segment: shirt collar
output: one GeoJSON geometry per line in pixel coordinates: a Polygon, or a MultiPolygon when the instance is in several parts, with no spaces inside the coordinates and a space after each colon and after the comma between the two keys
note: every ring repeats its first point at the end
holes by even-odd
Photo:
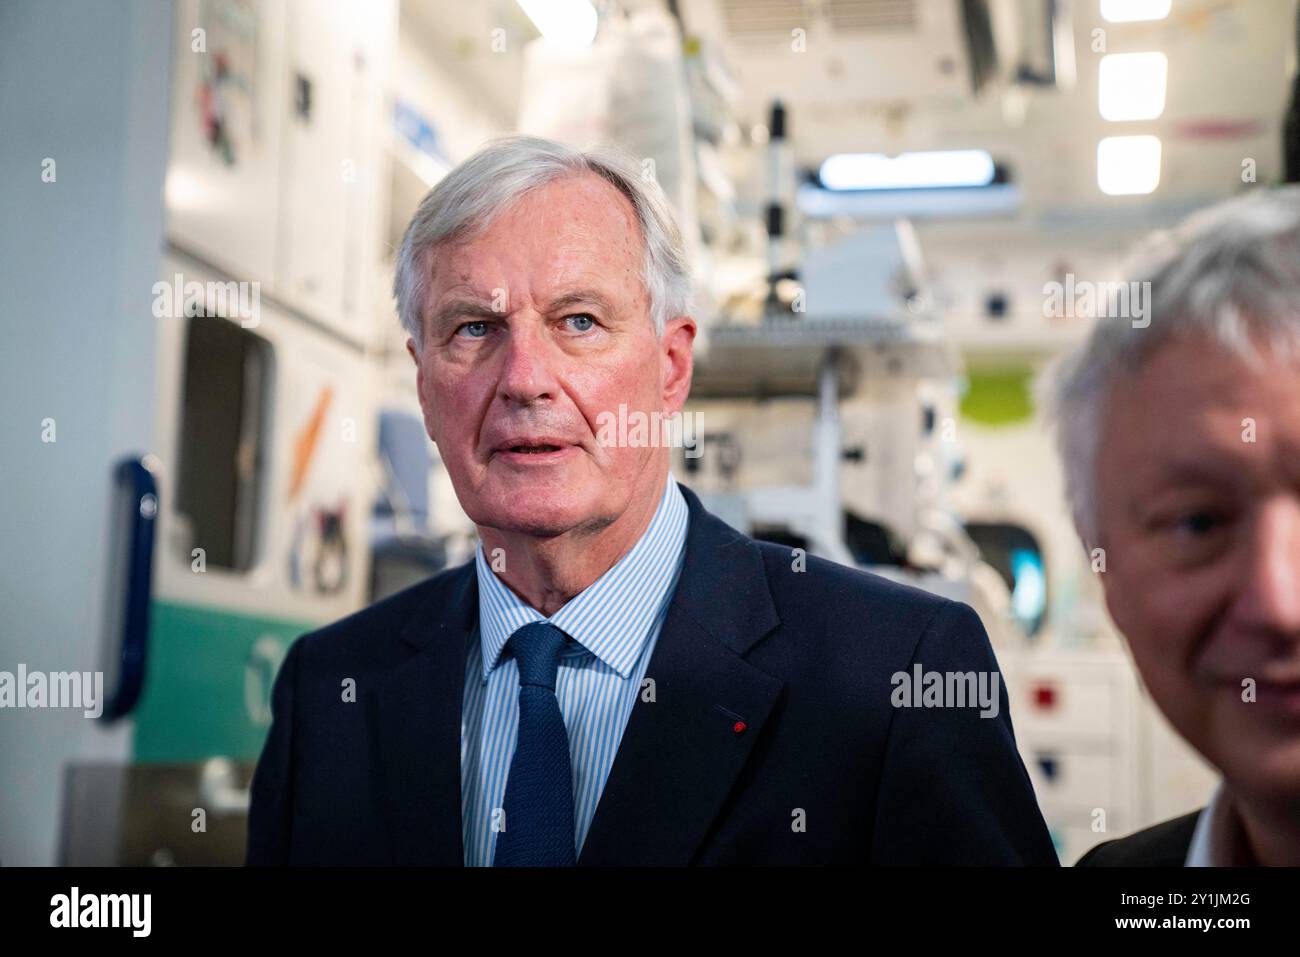
{"type": "Polygon", "coordinates": [[[548,619],[522,599],[493,573],[480,542],[476,549],[475,560],[479,592],[479,623],[483,681],[496,666],[507,641],[517,628],[534,621],[549,621],[625,679],[629,677],[655,621],[669,598],[678,573],[690,509],[670,472],[655,514],[643,535],[621,559],[548,619]]]}
{"type": "Polygon", "coordinates": [[[1231,795],[1224,782],[1220,781],[1210,801],[1198,818],[1185,862],[1186,867],[1205,867],[1242,866],[1250,863],[1252,859],[1231,795]]]}
{"type": "Polygon", "coordinates": [[[1212,826],[1220,805],[1224,786],[1220,783],[1216,788],[1208,804],[1198,817],[1185,862],[1185,867],[1204,867],[1217,866],[1213,853],[1212,826]]]}

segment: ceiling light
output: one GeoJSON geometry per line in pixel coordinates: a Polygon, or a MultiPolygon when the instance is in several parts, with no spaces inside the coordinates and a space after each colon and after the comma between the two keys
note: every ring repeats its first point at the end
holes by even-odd
{"type": "Polygon", "coordinates": [[[1102,57],[1099,67],[1099,109],[1102,116],[1109,121],[1149,120],[1160,116],[1165,106],[1168,66],[1167,56],[1159,52],[1112,54],[1102,57]]]}
{"type": "Polygon", "coordinates": [[[1102,17],[1109,22],[1131,22],[1161,20],[1168,16],[1171,8],[1171,0],[1101,0],[1100,8],[1102,17]]]}
{"type": "Polygon", "coordinates": [[[988,152],[981,150],[953,150],[949,151],[910,152],[891,157],[881,154],[836,154],[823,161],[819,174],[823,187],[833,190],[879,190],[984,186],[994,182],[995,166],[988,152]]]}
{"type": "Polygon", "coordinates": [[[591,45],[597,32],[598,18],[596,10],[588,0],[516,0],[520,6],[549,44],[568,49],[581,49],[591,45]]]}
{"type": "Polygon", "coordinates": [[[1097,178],[1099,188],[1108,195],[1138,195],[1152,193],[1159,184],[1161,161],[1161,142],[1158,137],[1147,135],[1104,138],[1099,142],[1097,152],[1097,178]]]}

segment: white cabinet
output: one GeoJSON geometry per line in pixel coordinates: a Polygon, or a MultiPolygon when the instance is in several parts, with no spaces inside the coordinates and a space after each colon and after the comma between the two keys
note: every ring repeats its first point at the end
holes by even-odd
{"type": "Polygon", "coordinates": [[[390,119],[385,111],[384,80],[393,43],[393,5],[384,3],[321,3],[316,0],[291,0],[288,13],[286,78],[287,94],[283,135],[283,176],[277,292],[292,306],[359,341],[367,336],[383,218],[381,179],[382,135],[390,119]]]}
{"type": "Polygon", "coordinates": [[[1091,846],[1137,829],[1137,764],[1139,756],[1135,710],[1137,690],[1131,664],[1123,654],[1091,652],[1076,653],[999,650],[999,659],[1006,681],[1017,742],[1041,808],[1063,862],[1071,864],[1091,846]]]}
{"type": "Polygon", "coordinates": [[[1007,685],[1017,742],[1063,863],[1072,864],[1091,847],[1205,806],[1216,782],[1215,772],[1173,731],[1141,687],[1129,656],[1119,652],[999,650],[998,655],[1007,685]]]}
{"type": "Polygon", "coordinates": [[[237,281],[258,282],[269,288],[275,279],[281,192],[280,188],[282,115],[285,109],[285,3],[281,0],[180,0],[176,8],[172,64],[170,152],[165,186],[167,239],[237,281]]]}
{"type": "Polygon", "coordinates": [[[390,120],[386,99],[387,77],[395,43],[396,3],[352,0],[181,0],[174,35],[171,147],[166,185],[167,237],[173,245],[229,279],[261,283],[263,296],[358,343],[366,341],[375,316],[375,277],[382,259],[384,133],[390,120]]]}
{"type": "MultiPolygon", "coordinates": [[[[192,319],[177,314],[157,317],[154,328],[158,357],[153,442],[161,502],[155,559],[155,599],[180,605],[214,607],[232,614],[323,624],[361,608],[367,597],[369,511],[375,491],[372,467],[375,409],[372,375],[362,351],[263,302],[255,322],[237,324],[218,315],[192,319]],[[248,357],[232,363],[229,349],[207,334],[198,356],[192,356],[194,336],[212,325],[242,338],[248,357]],[[240,476],[240,493],[230,498],[196,493],[186,485],[222,485],[223,469],[240,476]],[[212,539],[225,528],[243,537],[243,547],[219,548],[212,539]],[[205,456],[199,468],[186,460],[186,451],[197,447],[205,456]],[[238,432],[239,449],[220,459],[219,450],[230,442],[238,432]],[[186,378],[195,367],[207,375],[198,386],[186,378]]],[[[191,282],[214,283],[214,275],[170,257],[162,265],[165,279],[182,270],[191,282]]]]}

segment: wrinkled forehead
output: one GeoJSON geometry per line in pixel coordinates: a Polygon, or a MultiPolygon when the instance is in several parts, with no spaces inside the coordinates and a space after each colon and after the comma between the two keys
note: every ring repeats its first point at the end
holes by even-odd
{"type": "Polygon", "coordinates": [[[499,296],[503,288],[514,295],[556,296],[566,292],[565,286],[600,287],[612,298],[625,300],[625,306],[634,305],[641,288],[645,246],[635,208],[623,193],[594,173],[564,177],[528,192],[463,235],[427,252],[425,265],[433,298],[453,289],[483,297],[499,296]]]}
{"type": "MultiPolygon", "coordinates": [[[[1131,345],[1111,373],[1111,393],[1140,390],[1164,399],[1171,407],[1191,402],[1198,406],[1225,406],[1231,401],[1250,401],[1261,389],[1291,383],[1300,389],[1300,323],[1293,328],[1279,324],[1269,327],[1243,325],[1240,335],[1224,337],[1202,328],[1193,328],[1163,335],[1154,335],[1131,345]]],[[[1137,338],[1143,329],[1130,334],[1137,338]]]]}
{"type": "Polygon", "coordinates": [[[1109,390],[1100,442],[1101,459],[1124,468],[1132,477],[1176,470],[1189,471],[1188,463],[1198,463],[1199,470],[1242,475],[1247,471],[1291,469],[1300,453],[1300,357],[1262,338],[1240,350],[1200,334],[1177,337],[1155,348],[1140,366],[1119,375],[1109,390]]]}

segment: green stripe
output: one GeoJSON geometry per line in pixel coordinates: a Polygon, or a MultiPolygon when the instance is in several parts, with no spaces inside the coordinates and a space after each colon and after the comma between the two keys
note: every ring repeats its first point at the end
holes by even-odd
{"type": "Polygon", "coordinates": [[[316,624],[250,616],[227,611],[156,601],[151,605],[151,628],[145,685],[135,715],[134,760],[139,763],[192,762],[219,755],[238,760],[256,760],[268,731],[271,681],[290,644],[297,636],[317,628],[316,624]]]}

